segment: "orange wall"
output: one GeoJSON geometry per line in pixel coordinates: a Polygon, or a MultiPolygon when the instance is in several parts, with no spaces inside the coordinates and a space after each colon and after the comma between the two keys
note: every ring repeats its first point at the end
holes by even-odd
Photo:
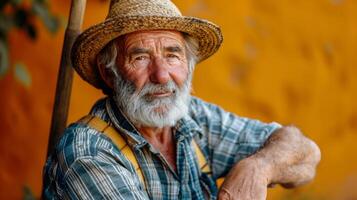
{"type": "MultiPolygon", "coordinates": [[[[357,142],[357,67],[357,20],[357,2],[350,0],[283,1],[273,0],[245,0],[235,1],[193,0],[175,1],[184,14],[202,17],[214,21],[222,27],[224,42],[220,51],[210,59],[198,65],[194,77],[194,87],[195,95],[220,105],[238,114],[268,121],[276,121],[286,124],[295,124],[318,143],[322,150],[322,160],[315,182],[301,188],[289,191],[278,188],[269,190],[269,199],[357,199],[357,161],[355,140],[357,142]]],[[[13,77],[13,70],[0,80],[0,199],[19,199],[22,195],[22,186],[29,185],[36,195],[40,195],[42,166],[44,162],[58,67],[63,38],[63,29],[55,35],[50,35],[41,24],[37,24],[40,28],[39,39],[34,42],[25,38],[23,33],[13,31],[10,38],[12,62],[20,61],[27,66],[32,78],[30,87],[24,87],[13,77]]],[[[75,76],[71,103],[69,120],[73,121],[85,114],[101,93],[75,76]]],[[[84,27],[100,21],[105,17],[107,8],[105,1],[88,1],[84,27]]],[[[60,15],[68,16],[69,0],[53,0],[51,9],[60,15]]]]}

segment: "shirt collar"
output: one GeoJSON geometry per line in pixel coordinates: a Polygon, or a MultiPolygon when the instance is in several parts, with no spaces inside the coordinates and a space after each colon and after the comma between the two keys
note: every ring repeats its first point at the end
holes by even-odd
{"type": "Polygon", "coordinates": [[[186,116],[178,121],[174,129],[175,135],[176,140],[179,141],[185,139],[189,139],[193,138],[196,134],[198,134],[202,135],[203,133],[201,127],[188,115],[186,115],[186,116]]]}

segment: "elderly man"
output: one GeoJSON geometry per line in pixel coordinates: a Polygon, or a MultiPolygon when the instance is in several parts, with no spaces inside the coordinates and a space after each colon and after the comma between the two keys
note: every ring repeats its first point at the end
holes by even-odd
{"type": "Polygon", "coordinates": [[[320,152],[315,143],[303,136],[299,130],[292,126],[282,126],[276,123],[265,123],[255,120],[240,117],[190,95],[192,74],[196,63],[206,59],[217,51],[222,41],[220,29],[212,23],[205,20],[182,16],[177,8],[168,0],[112,0],[108,17],[104,22],[88,29],[77,38],[72,51],[73,66],[82,78],[94,86],[103,90],[107,97],[98,101],[87,116],[67,128],[54,153],[49,158],[45,166],[44,183],[44,197],[50,199],[217,199],[261,200],[266,198],[268,185],[280,184],[286,187],[293,187],[310,181],[315,176],[315,169],[320,159],[320,152]],[[218,189],[216,179],[225,177],[223,185],[218,189]]]}

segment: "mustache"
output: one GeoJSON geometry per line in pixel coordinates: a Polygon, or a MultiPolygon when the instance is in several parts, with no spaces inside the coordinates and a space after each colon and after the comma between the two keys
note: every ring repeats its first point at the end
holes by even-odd
{"type": "Polygon", "coordinates": [[[171,93],[175,94],[177,90],[181,89],[177,86],[177,84],[172,80],[171,80],[165,84],[155,84],[150,82],[146,83],[140,91],[139,90],[138,96],[142,97],[144,96],[148,96],[155,93],[171,93]]]}

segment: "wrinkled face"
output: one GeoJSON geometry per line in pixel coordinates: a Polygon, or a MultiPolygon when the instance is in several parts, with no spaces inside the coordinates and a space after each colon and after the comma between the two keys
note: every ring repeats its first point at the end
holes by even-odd
{"type": "MultiPolygon", "coordinates": [[[[137,32],[126,35],[122,50],[124,55],[117,57],[118,66],[122,66],[120,69],[121,74],[136,86],[137,90],[141,90],[145,84],[150,82],[154,84],[165,84],[172,80],[179,86],[182,86],[188,75],[188,65],[186,55],[184,40],[181,33],[173,31],[148,31],[144,32],[137,32]]],[[[150,94],[153,98],[173,95],[168,92],[166,93],[156,93],[150,94]]]]}
{"type": "Polygon", "coordinates": [[[184,38],[179,32],[171,31],[163,31],[153,31],[137,32],[126,35],[124,39],[118,42],[118,55],[116,59],[116,64],[119,73],[116,76],[113,88],[115,92],[116,101],[125,113],[133,123],[139,126],[159,127],[168,126],[172,126],[188,112],[189,93],[191,85],[191,74],[189,74],[187,57],[184,38]]]}

